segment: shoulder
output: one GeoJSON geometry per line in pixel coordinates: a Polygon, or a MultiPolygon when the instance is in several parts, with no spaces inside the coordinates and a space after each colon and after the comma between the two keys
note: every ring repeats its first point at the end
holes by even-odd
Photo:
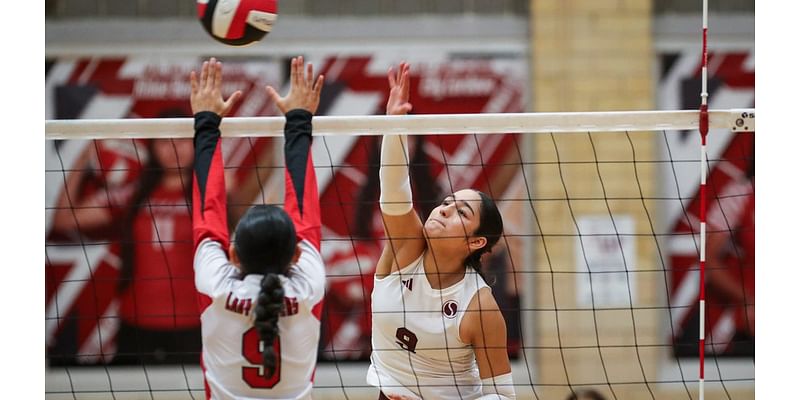
{"type": "Polygon", "coordinates": [[[321,254],[314,245],[307,240],[302,240],[299,244],[301,251],[300,256],[296,263],[292,264],[289,269],[288,277],[292,279],[296,277],[303,277],[304,279],[323,280],[325,279],[325,270],[324,261],[321,254]]]}
{"type": "Polygon", "coordinates": [[[236,279],[239,274],[239,270],[228,260],[227,255],[220,243],[211,239],[204,239],[198,246],[195,251],[193,263],[195,276],[194,275],[195,286],[199,292],[212,297],[222,292],[229,290],[229,282],[236,279]]]}
{"type": "Polygon", "coordinates": [[[490,287],[483,287],[477,291],[470,302],[460,328],[462,335],[466,342],[470,344],[482,343],[497,335],[505,337],[506,331],[505,320],[493,295],[490,287]]]}
{"type": "Polygon", "coordinates": [[[471,300],[468,307],[468,311],[477,312],[475,311],[484,312],[499,311],[499,307],[493,295],[491,288],[487,286],[483,286],[485,287],[479,288],[471,300]]]}
{"type": "Polygon", "coordinates": [[[413,276],[418,275],[424,275],[424,270],[423,264],[424,252],[406,264],[394,268],[390,273],[381,275],[376,272],[374,276],[375,281],[384,281],[391,277],[398,278],[409,275],[413,276]],[[418,272],[419,268],[423,270],[422,272],[418,272]]]}

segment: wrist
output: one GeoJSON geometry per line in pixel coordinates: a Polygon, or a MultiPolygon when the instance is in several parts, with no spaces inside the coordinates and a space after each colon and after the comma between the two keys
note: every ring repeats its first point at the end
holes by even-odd
{"type": "Polygon", "coordinates": [[[207,129],[217,129],[221,123],[222,117],[218,114],[214,112],[210,111],[201,111],[194,114],[194,123],[195,131],[198,132],[207,129]]]}
{"type": "Polygon", "coordinates": [[[304,108],[294,108],[285,113],[285,118],[296,117],[300,117],[309,118],[309,119],[313,117],[313,113],[312,113],[308,110],[304,108]]]}
{"type": "Polygon", "coordinates": [[[222,118],[220,114],[213,111],[207,110],[203,110],[194,113],[194,117],[197,118],[200,116],[213,117],[217,117],[215,118],[220,119],[222,118]]]}

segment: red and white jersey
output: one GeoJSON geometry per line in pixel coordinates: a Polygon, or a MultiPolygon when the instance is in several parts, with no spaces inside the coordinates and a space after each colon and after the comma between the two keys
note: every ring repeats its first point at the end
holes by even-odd
{"type": "Polygon", "coordinates": [[[211,298],[211,304],[201,313],[203,349],[203,359],[206,381],[213,399],[245,399],[254,398],[289,399],[308,398],[311,392],[320,333],[320,314],[325,284],[325,271],[319,251],[308,241],[301,241],[302,253],[298,263],[292,266],[288,277],[280,276],[285,295],[284,300],[284,310],[278,321],[279,335],[273,345],[279,355],[275,374],[268,378],[264,377],[259,335],[253,325],[254,310],[263,275],[249,275],[239,279],[239,270],[228,261],[226,252],[218,242],[206,238],[198,247],[195,257],[195,278],[198,292],[211,298]]]}
{"type": "Polygon", "coordinates": [[[251,274],[242,278],[238,270],[227,258],[229,243],[224,175],[219,126],[221,118],[214,113],[202,112],[195,115],[195,155],[193,209],[192,223],[195,248],[195,283],[200,296],[203,358],[207,398],[218,400],[227,399],[310,399],[320,334],[320,318],[325,287],[325,271],[320,253],[321,235],[321,219],[316,179],[310,152],[312,115],[305,110],[292,110],[286,114],[285,138],[286,182],[284,207],[294,223],[301,252],[299,261],[291,266],[287,276],[280,277],[285,296],[283,310],[278,321],[279,335],[272,343],[263,343],[253,325],[262,275],[251,274]],[[278,356],[275,373],[266,378],[262,364],[263,347],[274,346],[278,356]]]}
{"type": "Polygon", "coordinates": [[[488,286],[479,274],[469,268],[462,280],[452,286],[442,289],[432,289],[426,275],[422,256],[407,266],[383,278],[376,278],[372,295],[372,346],[371,363],[367,375],[367,383],[379,387],[385,395],[397,394],[416,399],[476,399],[482,396],[482,385],[473,347],[461,340],[459,329],[469,303],[480,289],[488,286]]]}

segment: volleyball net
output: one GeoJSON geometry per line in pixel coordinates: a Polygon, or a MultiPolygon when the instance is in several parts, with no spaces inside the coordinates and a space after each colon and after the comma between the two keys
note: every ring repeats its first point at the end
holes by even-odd
{"type": "MultiPolygon", "coordinates": [[[[370,346],[370,297],[374,268],[385,240],[378,205],[378,177],[380,134],[409,134],[409,165],[416,210],[424,217],[448,194],[469,186],[494,197],[505,221],[505,235],[483,262],[508,328],[508,347],[518,398],[564,398],[577,389],[594,388],[610,399],[657,398],[697,398],[699,370],[699,333],[704,327],[705,389],[710,398],[733,398],[752,391],[754,380],[754,248],[748,240],[754,238],[754,109],[709,110],[708,157],[702,169],[698,111],[471,114],[345,117],[314,117],[314,155],[323,219],[323,252],[328,278],[314,398],[375,398],[377,392],[365,383],[370,346]],[[699,189],[702,173],[707,175],[707,207],[702,212],[699,189]],[[705,243],[706,275],[701,283],[699,263],[705,243]],[[704,312],[697,306],[702,288],[706,288],[704,312]],[[707,216],[707,228],[701,233],[700,214],[707,216]]],[[[46,340],[48,363],[46,390],[47,398],[131,397],[140,398],[200,398],[203,389],[197,312],[181,300],[192,288],[189,186],[184,167],[191,164],[191,118],[164,118],[154,119],[46,121],[46,340]]],[[[221,126],[232,224],[252,204],[281,204],[283,188],[282,117],[240,118],[226,118],[221,126]]]]}

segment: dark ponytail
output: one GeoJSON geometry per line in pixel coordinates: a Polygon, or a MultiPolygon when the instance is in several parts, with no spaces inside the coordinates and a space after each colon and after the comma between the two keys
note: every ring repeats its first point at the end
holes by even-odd
{"type": "Polygon", "coordinates": [[[279,276],[273,273],[269,273],[263,277],[260,284],[261,288],[255,307],[255,318],[254,325],[258,332],[260,339],[264,342],[263,359],[263,363],[266,377],[271,377],[274,373],[276,369],[277,356],[272,345],[279,333],[278,326],[278,319],[283,306],[284,291],[281,284],[279,276]]]}
{"type": "Polygon", "coordinates": [[[480,222],[478,227],[472,236],[479,237],[484,237],[488,240],[485,246],[470,253],[464,261],[464,265],[473,269],[486,281],[481,260],[483,254],[490,252],[492,248],[499,240],[503,233],[503,220],[495,202],[489,196],[482,192],[475,190],[481,196],[480,222]]]}
{"type": "Polygon", "coordinates": [[[297,245],[296,231],[292,220],[284,210],[272,205],[258,205],[250,208],[241,218],[235,230],[234,239],[234,248],[239,259],[243,275],[256,274],[264,275],[260,284],[260,291],[255,304],[255,317],[254,324],[264,345],[263,364],[267,377],[272,376],[276,369],[277,356],[272,345],[275,339],[279,334],[278,321],[284,302],[284,293],[279,276],[286,273],[289,267],[297,245]]]}

